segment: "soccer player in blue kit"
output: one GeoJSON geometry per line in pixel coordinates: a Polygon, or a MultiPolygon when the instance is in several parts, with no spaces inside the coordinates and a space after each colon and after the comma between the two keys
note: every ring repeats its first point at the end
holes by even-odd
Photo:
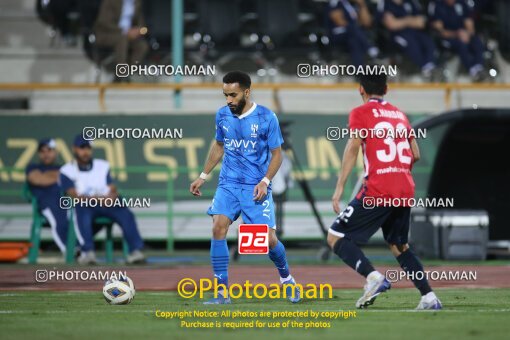
{"type": "MultiPolygon", "coordinates": [[[[213,217],[213,236],[211,242],[210,254],[214,275],[218,282],[228,287],[228,274],[229,254],[226,237],[229,226],[241,215],[245,224],[267,224],[269,228],[269,257],[274,263],[280,275],[280,282],[284,285],[288,299],[295,304],[300,300],[301,293],[290,273],[283,244],[277,239],[274,206],[271,191],[271,180],[278,170],[282,161],[282,149],[283,139],[276,115],[269,109],[251,101],[251,80],[248,74],[238,71],[226,73],[223,79],[223,91],[227,104],[219,109],[216,114],[216,127],[215,141],[210,150],[202,173],[190,186],[190,192],[196,196],[201,196],[200,188],[205,182],[206,177],[223,158],[218,186],[211,205],[206,213],[213,217]]],[[[220,290],[219,295],[205,304],[230,304],[231,300],[226,291],[220,290]]]]}

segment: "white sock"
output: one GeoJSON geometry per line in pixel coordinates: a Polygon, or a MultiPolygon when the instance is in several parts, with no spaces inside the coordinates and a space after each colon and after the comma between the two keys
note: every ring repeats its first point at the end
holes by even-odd
{"type": "Polygon", "coordinates": [[[292,277],[289,273],[289,276],[285,278],[280,277],[280,281],[282,284],[287,281],[293,278],[292,277]]]}
{"type": "Polygon", "coordinates": [[[430,301],[437,299],[437,297],[433,291],[432,291],[428,293],[423,297],[427,300],[430,301]]]}
{"type": "Polygon", "coordinates": [[[367,280],[378,280],[382,277],[384,276],[379,272],[376,270],[372,271],[367,277],[367,280]]]}

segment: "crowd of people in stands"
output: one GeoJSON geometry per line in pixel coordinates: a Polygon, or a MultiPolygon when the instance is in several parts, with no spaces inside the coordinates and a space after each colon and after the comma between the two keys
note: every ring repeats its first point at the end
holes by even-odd
{"type": "Polygon", "coordinates": [[[379,53],[379,49],[369,42],[366,30],[374,26],[373,21],[378,22],[389,32],[391,47],[400,51],[416,65],[420,67],[423,76],[427,79],[431,79],[438,67],[436,46],[434,35],[443,47],[458,55],[464,67],[475,81],[483,80],[486,76],[484,65],[483,54],[485,48],[477,34],[472,16],[472,10],[464,0],[438,0],[430,2],[427,9],[423,8],[418,0],[379,0],[376,14],[369,13],[366,0],[330,0],[328,14],[329,31],[333,43],[339,45],[348,50],[353,64],[358,65],[366,62],[366,55],[376,59],[379,53]]]}
{"type": "MultiPolygon", "coordinates": [[[[420,69],[425,80],[437,80],[441,73],[438,57],[438,50],[450,51],[454,55],[458,56],[464,68],[474,81],[483,81],[487,76],[484,58],[485,47],[476,31],[473,16],[473,6],[480,10],[487,6],[488,0],[329,0],[325,6],[324,17],[318,21],[324,22],[324,29],[333,47],[348,54],[353,65],[360,65],[381,58],[381,50],[401,53],[420,69]],[[373,33],[378,30],[383,30],[387,37],[383,42],[374,42],[373,33]]],[[[145,26],[142,0],[88,0],[98,2],[97,17],[92,28],[95,35],[95,42],[99,47],[111,49],[115,63],[142,63],[149,49],[145,36],[148,30],[145,26]]],[[[38,8],[53,11],[56,18],[62,17],[65,11],[69,11],[73,4],[79,9],[80,0],[40,0],[38,8]]],[[[69,30],[65,20],[54,20],[52,24],[67,35],[69,30]]]]}

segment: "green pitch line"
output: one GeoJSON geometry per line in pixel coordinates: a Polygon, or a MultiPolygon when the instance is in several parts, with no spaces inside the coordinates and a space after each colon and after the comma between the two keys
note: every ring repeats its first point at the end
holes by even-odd
{"type": "MultiPolygon", "coordinates": [[[[417,305],[419,297],[415,289],[399,289],[380,296],[369,310],[354,310],[353,306],[361,290],[335,290],[333,300],[309,300],[293,305],[286,301],[264,300],[236,300],[234,304],[227,306],[204,306],[197,300],[184,300],[174,292],[138,292],[133,302],[126,306],[113,306],[105,304],[100,291],[96,293],[86,292],[0,292],[0,339],[18,339],[32,338],[35,334],[38,339],[109,339],[121,337],[125,339],[145,339],[162,338],[194,340],[213,336],[217,339],[286,339],[359,339],[378,339],[382,337],[396,339],[507,339],[510,328],[508,321],[510,317],[510,289],[440,289],[436,291],[446,309],[439,312],[416,312],[412,309],[417,305]],[[321,322],[330,322],[330,328],[316,329],[267,329],[182,329],[179,320],[156,318],[156,310],[163,311],[242,311],[260,312],[265,311],[345,311],[352,310],[356,311],[356,318],[330,320],[319,318],[321,322]]],[[[187,322],[200,321],[250,321],[273,322],[270,318],[253,318],[230,320],[226,318],[205,319],[187,318],[187,322]]],[[[281,323],[286,320],[307,322],[311,319],[277,318],[281,323]]]]}

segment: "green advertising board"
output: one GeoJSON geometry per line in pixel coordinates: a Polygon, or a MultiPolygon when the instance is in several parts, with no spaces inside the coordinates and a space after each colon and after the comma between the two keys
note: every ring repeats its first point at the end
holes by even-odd
{"type": "MultiPolygon", "coordinates": [[[[40,138],[51,137],[56,139],[60,162],[64,163],[72,160],[72,141],[75,135],[83,133],[84,128],[107,129],[161,129],[172,132],[174,138],[134,138],[112,138],[101,138],[94,141],[94,157],[106,159],[114,170],[113,174],[120,188],[126,192],[164,192],[171,181],[173,198],[180,199],[189,197],[187,192],[190,182],[198,176],[210,145],[214,137],[214,114],[144,114],[122,115],[118,114],[98,115],[4,115],[0,116],[0,203],[18,203],[22,201],[19,193],[25,180],[23,169],[30,163],[37,160],[37,143],[40,138]]],[[[333,141],[327,139],[327,127],[346,127],[348,115],[314,114],[286,114],[279,116],[280,122],[289,122],[287,142],[291,142],[295,152],[293,156],[298,158],[305,171],[301,173],[294,172],[295,176],[307,179],[317,199],[329,199],[335,184],[337,171],[341,165],[341,158],[346,138],[333,141]]],[[[433,147],[429,151],[421,152],[426,156],[414,170],[418,195],[425,189],[422,184],[426,183],[430,161],[427,156],[434,157],[433,147]]],[[[358,157],[358,174],[363,170],[362,157],[358,157]]],[[[296,188],[290,199],[301,199],[300,194],[296,188]]],[[[354,186],[357,176],[353,175],[349,181],[350,189],[354,186]]],[[[152,200],[164,200],[168,195],[162,194],[152,200]]],[[[217,176],[213,176],[211,184],[215,184],[217,176]]],[[[215,185],[208,185],[211,194],[215,185]]],[[[411,119],[417,119],[420,115],[413,115],[411,119]]]]}

